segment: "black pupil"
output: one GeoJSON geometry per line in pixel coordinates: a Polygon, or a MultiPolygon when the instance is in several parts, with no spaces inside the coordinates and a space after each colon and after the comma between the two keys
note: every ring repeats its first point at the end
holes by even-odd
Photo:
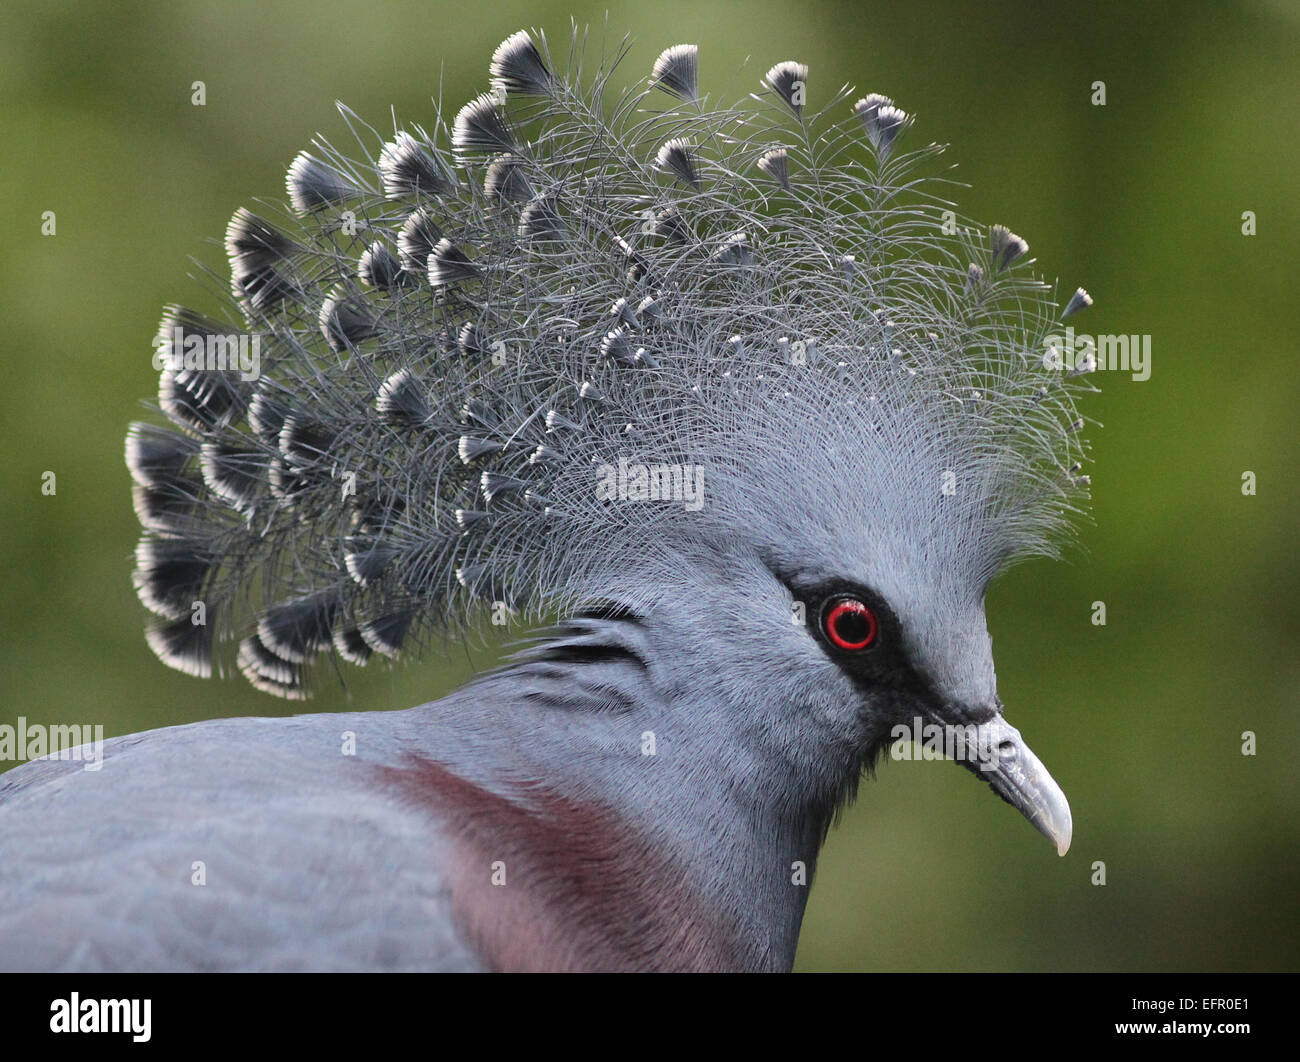
{"type": "Polygon", "coordinates": [[[867,614],[859,610],[844,610],[834,620],[834,633],[843,641],[849,644],[858,644],[866,640],[871,632],[871,626],[867,614]]]}

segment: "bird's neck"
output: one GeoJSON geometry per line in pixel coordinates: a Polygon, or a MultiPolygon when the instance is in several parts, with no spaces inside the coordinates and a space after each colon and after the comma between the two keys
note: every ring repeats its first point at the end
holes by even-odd
{"type": "Polygon", "coordinates": [[[734,744],[720,722],[730,714],[676,703],[648,684],[646,672],[629,656],[571,650],[487,678],[427,710],[456,714],[459,697],[479,720],[471,746],[447,749],[433,724],[427,752],[413,756],[393,772],[393,781],[434,807],[459,869],[451,891],[468,936],[490,965],[502,969],[568,969],[787,970],[791,968],[817,856],[832,808],[791,793],[787,767],[734,744]]]}

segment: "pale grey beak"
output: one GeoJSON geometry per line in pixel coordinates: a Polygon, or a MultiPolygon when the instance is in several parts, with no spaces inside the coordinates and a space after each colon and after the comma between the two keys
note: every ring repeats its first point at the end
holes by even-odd
{"type": "Polygon", "coordinates": [[[1069,805],[1064,793],[1041,762],[1024,742],[1018,730],[999,716],[978,727],[977,748],[968,750],[961,762],[989,784],[996,793],[1018,810],[1056,846],[1059,855],[1064,856],[1069,848],[1072,836],[1072,818],[1069,805]]]}

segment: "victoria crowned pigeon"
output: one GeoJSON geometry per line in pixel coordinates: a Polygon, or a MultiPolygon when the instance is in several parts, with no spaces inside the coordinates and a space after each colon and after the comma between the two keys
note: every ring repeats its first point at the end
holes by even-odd
{"type": "MultiPolygon", "coordinates": [[[[810,92],[807,65],[778,62],[750,101],[717,107],[700,94],[695,46],[668,47],[638,89],[610,88],[623,49],[584,76],[580,36],[562,67],[540,33],[515,33],[493,55],[490,88],[445,121],[378,134],[344,107],[360,160],[318,140],[288,167],[286,209],[237,210],[225,234],[232,285],[227,320],[169,306],[155,344],[159,417],[130,427],[125,451],[142,531],[133,581],[152,619],[146,641],[164,664],[201,678],[237,669],[258,691],[297,701],[339,667],[416,654],[433,640],[508,624],[533,631],[506,661],[446,698],[408,710],[213,720],[112,739],[97,770],[52,757],[12,770],[0,785],[0,966],[68,970],[790,970],[813,871],[829,825],[882,750],[917,725],[965,740],[959,759],[1065,852],[1072,823],[1064,794],[1002,715],[982,602],[991,579],[1017,557],[1057,552],[1088,493],[1075,397],[1092,365],[1062,366],[1050,356],[1053,321],[1092,302],[1081,288],[1058,311],[1048,287],[1025,270],[1026,242],[1004,227],[978,228],[949,209],[931,145],[905,149],[912,118],[885,96],[810,92]]],[[[232,711],[254,709],[232,689],[232,711]]]]}

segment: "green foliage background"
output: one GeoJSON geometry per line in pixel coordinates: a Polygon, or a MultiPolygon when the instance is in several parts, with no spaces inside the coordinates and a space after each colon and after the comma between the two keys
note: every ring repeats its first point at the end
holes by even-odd
{"type": "MultiPolygon", "coordinates": [[[[288,713],[237,678],[200,683],[158,665],[141,638],[144,616],[128,580],[136,531],[122,455],[123,430],[155,388],[150,343],[162,303],[196,296],[188,255],[221,267],[217,238],[235,206],[282,193],[283,168],[316,131],[342,140],[336,97],[382,128],[393,104],[402,120],[429,121],[440,81],[453,108],[484,86],[492,47],[520,26],[541,26],[562,50],[571,15],[613,43],[626,31],[636,40],[624,76],[641,76],[664,45],[699,42],[705,90],[730,98],[751,91],[772,61],[809,61],[812,102],[845,81],[892,96],[919,120],[910,136],[951,143],[964,213],[1023,233],[1047,277],[1088,287],[1099,301],[1079,330],[1153,335],[1153,375],[1145,384],[1107,372],[1086,411],[1106,426],[1093,432],[1095,513],[1069,563],[1022,565],[997,584],[988,603],[1006,709],[1071,797],[1077,833],[1065,860],[965,772],[943,763],[887,763],[833,833],[812,895],[798,966],[806,970],[974,970],[1293,969],[1298,965],[1297,623],[1297,180],[1300,169],[1300,10],[1294,2],[1157,5],[1001,3],[546,0],[500,3],[7,3],[0,14],[0,209],[5,219],[0,296],[5,371],[0,393],[4,574],[0,626],[0,721],[102,722],[110,735],[224,715],[288,713]],[[207,106],[190,106],[192,81],[207,82],[207,106]],[[44,210],[57,212],[57,237],[39,235],[44,210]],[[1258,756],[1240,754],[1242,731],[1258,734],[1258,756]],[[1257,212],[1258,236],[1241,235],[1242,211],[1257,212]],[[1242,471],[1258,474],[1258,496],[1242,497],[1242,471]],[[1093,81],[1107,82],[1107,106],[1089,104],[1093,81]],[[57,496],[40,494],[42,471],[57,472],[57,496]],[[1108,625],[1089,623],[1095,600],[1107,602],[1108,625]],[[1106,863],[1106,887],[1090,884],[1094,860],[1106,863]]],[[[415,666],[350,675],[350,692],[327,684],[311,710],[408,706],[441,696],[494,657],[491,648],[455,648],[415,666]]]]}

